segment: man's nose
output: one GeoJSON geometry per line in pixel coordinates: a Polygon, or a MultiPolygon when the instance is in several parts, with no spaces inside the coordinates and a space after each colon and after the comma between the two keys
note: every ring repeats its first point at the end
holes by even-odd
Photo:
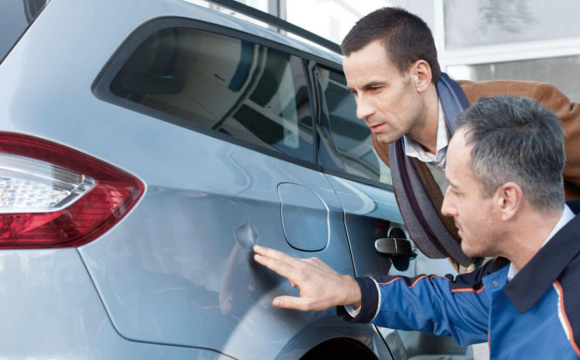
{"type": "Polygon", "coordinates": [[[358,98],[356,102],[357,106],[357,110],[356,112],[357,118],[361,119],[359,120],[364,120],[368,118],[372,115],[373,115],[375,111],[373,106],[366,100],[363,98],[358,98]]]}
{"type": "Polygon", "coordinates": [[[450,190],[451,189],[447,188],[446,192],[445,192],[441,210],[441,213],[445,216],[449,216],[453,217],[457,215],[457,209],[451,198],[453,196],[450,194],[450,190]]]}

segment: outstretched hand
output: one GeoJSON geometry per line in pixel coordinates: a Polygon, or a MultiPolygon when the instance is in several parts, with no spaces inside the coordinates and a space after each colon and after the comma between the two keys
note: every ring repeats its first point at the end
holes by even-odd
{"type": "Polygon", "coordinates": [[[359,284],[351,276],[339,274],[316,257],[305,259],[298,259],[276,250],[256,245],[253,249],[256,253],[254,257],[255,261],[288,279],[293,287],[298,287],[300,291],[300,297],[288,296],[281,296],[274,298],[273,303],[275,307],[294,309],[305,311],[322,311],[340,305],[351,305],[356,308],[360,307],[361,295],[359,284]]]}

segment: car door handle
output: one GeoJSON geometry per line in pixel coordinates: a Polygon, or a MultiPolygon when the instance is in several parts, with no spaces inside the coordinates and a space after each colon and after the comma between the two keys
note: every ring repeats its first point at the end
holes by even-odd
{"type": "Polygon", "coordinates": [[[375,248],[378,253],[386,255],[408,255],[412,254],[412,248],[411,243],[409,240],[402,238],[380,238],[375,241],[375,248]]]}

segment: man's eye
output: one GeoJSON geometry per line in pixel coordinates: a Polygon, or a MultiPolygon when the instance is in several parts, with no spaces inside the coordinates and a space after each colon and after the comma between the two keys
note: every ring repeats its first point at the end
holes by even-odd
{"type": "Polygon", "coordinates": [[[371,87],[370,90],[375,93],[380,91],[382,88],[383,87],[371,87]]]}

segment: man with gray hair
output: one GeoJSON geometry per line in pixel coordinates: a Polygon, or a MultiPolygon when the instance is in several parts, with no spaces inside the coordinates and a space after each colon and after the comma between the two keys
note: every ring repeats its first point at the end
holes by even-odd
{"type": "Polygon", "coordinates": [[[338,274],[317,259],[297,259],[271,249],[256,246],[256,261],[290,280],[293,285],[300,287],[300,297],[281,296],[274,299],[274,306],[306,311],[327,309],[336,305],[339,315],[349,322],[371,322],[376,325],[405,330],[416,330],[451,336],[461,345],[489,341],[491,358],[537,359],[577,359],[580,355],[580,309],[576,306],[580,300],[580,221],[580,199],[564,204],[562,171],[565,161],[563,135],[560,122],[556,116],[531,99],[503,96],[480,99],[457,118],[457,129],[449,144],[445,174],[450,185],[445,194],[442,209],[444,215],[453,217],[461,239],[461,249],[470,257],[492,256],[496,258],[471,273],[455,276],[419,276],[415,278],[384,276],[373,278],[354,278],[338,274]],[[358,313],[353,313],[351,308],[359,308],[358,313]]]}

